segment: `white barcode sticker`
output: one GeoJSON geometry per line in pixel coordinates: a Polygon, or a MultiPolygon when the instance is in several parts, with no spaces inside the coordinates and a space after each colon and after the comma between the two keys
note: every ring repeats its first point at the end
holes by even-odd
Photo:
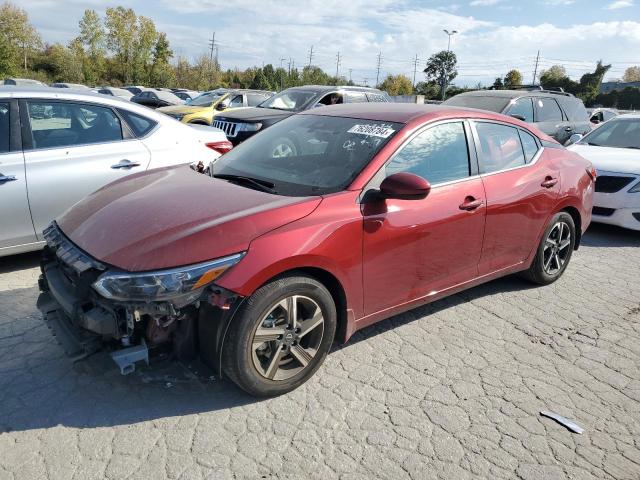
{"type": "Polygon", "coordinates": [[[387,138],[396,131],[394,129],[390,128],[386,125],[365,125],[357,124],[348,130],[348,133],[352,133],[383,138],[387,138]]]}

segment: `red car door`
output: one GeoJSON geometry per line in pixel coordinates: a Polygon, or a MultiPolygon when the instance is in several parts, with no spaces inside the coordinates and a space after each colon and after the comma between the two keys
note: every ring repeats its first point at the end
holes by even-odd
{"type": "Polygon", "coordinates": [[[560,172],[550,164],[539,141],[525,130],[499,123],[486,121],[475,121],[474,127],[481,175],[486,194],[486,222],[483,249],[478,272],[482,275],[513,266],[525,261],[538,244],[539,236],[555,203],[560,188],[560,172]]]}
{"type": "Polygon", "coordinates": [[[470,126],[464,121],[448,121],[428,127],[409,140],[387,163],[371,183],[380,182],[392,173],[407,172],[419,175],[431,182],[432,188],[428,196],[421,200],[382,200],[363,203],[362,210],[364,219],[363,252],[364,315],[369,315],[437,292],[477,276],[485,222],[484,191],[481,179],[477,177],[475,155],[472,145],[468,145],[467,138],[471,138],[470,126]]]}

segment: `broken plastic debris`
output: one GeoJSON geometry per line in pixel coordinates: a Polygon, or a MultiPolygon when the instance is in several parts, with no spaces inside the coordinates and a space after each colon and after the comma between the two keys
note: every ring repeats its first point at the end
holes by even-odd
{"type": "Polygon", "coordinates": [[[554,420],[560,424],[564,426],[571,431],[575,433],[581,434],[585,430],[572,421],[560,415],[553,412],[547,411],[540,411],[540,415],[550,418],[554,420]]]}

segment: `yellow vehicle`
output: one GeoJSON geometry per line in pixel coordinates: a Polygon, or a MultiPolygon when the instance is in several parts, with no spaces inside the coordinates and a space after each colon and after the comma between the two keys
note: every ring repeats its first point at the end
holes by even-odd
{"type": "Polygon", "coordinates": [[[235,108],[256,106],[273,95],[273,92],[257,90],[238,90],[219,89],[211,91],[205,92],[182,105],[170,106],[159,108],[157,110],[178,120],[184,123],[207,125],[212,125],[213,117],[219,112],[235,108]]]}

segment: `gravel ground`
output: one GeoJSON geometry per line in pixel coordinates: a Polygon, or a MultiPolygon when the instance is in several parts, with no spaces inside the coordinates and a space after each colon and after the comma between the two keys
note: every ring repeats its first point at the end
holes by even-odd
{"type": "Polygon", "coordinates": [[[606,226],[592,226],[562,279],[549,287],[533,287],[515,276],[498,280],[388,320],[356,334],[346,346],[336,346],[316,376],[301,389],[279,398],[255,401],[227,382],[212,380],[196,366],[186,367],[162,361],[122,378],[103,354],[75,364],[66,358],[36,311],[38,254],[0,258],[0,479],[120,479],[331,478],[554,479],[640,479],[640,234],[606,226]],[[539,415],[546,408],[576,421],[586,431],[580,436],[539,415]]]}

